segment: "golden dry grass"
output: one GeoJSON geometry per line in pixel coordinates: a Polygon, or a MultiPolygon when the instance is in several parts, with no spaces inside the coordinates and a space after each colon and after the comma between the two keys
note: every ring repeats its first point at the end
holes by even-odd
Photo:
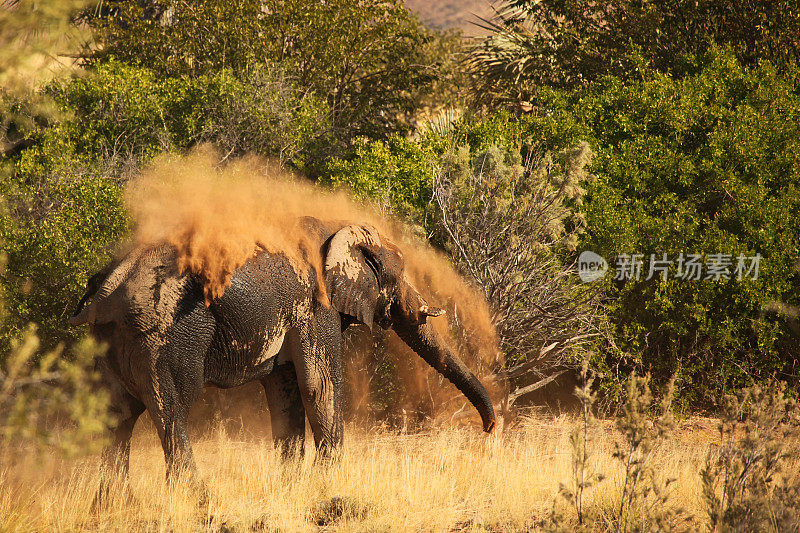
{"type": "MultiPolygon", "coordinates": [[[[210,493],[209,503],[201,506],[185,486],[170,487],[165,483],[162,451],[151,429],[145,422],[134,437],[131,482],[136,502],[115,501],[99,514],[89,511],[98,482],[98,459],[94,457],[75,464],[52,459],[4,461],[0,478],[0,529],[34,531],[116,530],[159,531],[374,531],[529,530],[550,512],[560,482],[569,480],[571,466],[568,435],[574,421],[562,417],[545,419],[528,418],[499,435],[487,436],[471,428],[443,428],[420,434],[398,434],[380,430],[365,431],[349,426],[342,454],[330,464],[315,463],[310,452],[304,459],[282,461],[267,440],[228,436],[223,428],[193,442],[199,466],[210,493]],[[340,518],[326,519],[326,505],[343,512],[340,518]]],[[[698,474],[714,436],[709,423],[681,430],[678,437],[658,450],[654,459],[660,470],[678,479],[673,486],[675,503],[700,518],[703,512],[698,474]]],[[[614,433],[606,423],[595,441],[593,467],[609,476],[588,499],[589,514],[599,519],[618,493],[620,467],[612,457],[614,433]]]]}

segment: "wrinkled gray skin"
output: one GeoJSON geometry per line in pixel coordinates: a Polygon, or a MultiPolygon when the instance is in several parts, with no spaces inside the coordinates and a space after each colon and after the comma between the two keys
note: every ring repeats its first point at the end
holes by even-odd
{"type": "Polygon", "coordinates": [[[276,444],[282,446],[304,437],[307,416],[319,454],[325,455],[342,442],[342,331],[353,322],[392,328],[412,349],[463,392],[480,413],[485,431],[492,431],[495,421],[492,405],[484,387],[426,323],[426,318],[444,312],[428,305],[404,277],[402,253],[370,227],[344,224],[328,225],[308,217],[301,222],[321,250],[329,306],[321,302],[317,275],[312,267],[301,273],[283,255],[260,251],[234,274],[224,295],[205,305],[202,279],[193,274],[178,274],[175,249],[167,245],[131,252],[90,279],[87,292],[70,320],[72,325],[88,324],[94,336],[109,344],[107,355],[97,363],[112,396],[111,408],[118,422],[113,431],[113,443],[103,456],[108,466],[127,476],[131,432],[137,419],[147,409],[157,429],[166,459],[168,478],[183,470],[194,475],[196,469],[187,433],[187,415],[207,383],[227,389],[258,379],[264,385],[276,444]]]}

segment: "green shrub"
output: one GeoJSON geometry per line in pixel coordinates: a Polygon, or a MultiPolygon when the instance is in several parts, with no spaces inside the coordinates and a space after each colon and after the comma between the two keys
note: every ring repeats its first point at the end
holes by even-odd
{"type": "Polygon", "coordinates": [[[46,349],[53,349],[58,342],[74,340],[75,332],[68,329],[67,321],[91,271],[95,269],[110,251],[110,247],[120,240],[127,226],[118,184],[92,173],[86,173],[79,157],[70,161],[69,147],[54,140],[26,152],[18,164],[21,170],[13,177],[0,177],[0,192],[7,202],[6,211],[0,215],[0,241],[8,260],[7,268],[0,276],[0,284],[7,300],[8,315],[0,327],[0,353],[7,353],[11,339],[19,336],[30,321],[39,324],[41,337],[46,349]]]}
{"type": "Polygon", "coordinates": [[[611,264],[621,254],[666,255],[674,261],[681,254],[732,254],[735,268],[737,255],[762,256],[758,278],[691,281],[676,279],[675,262],[666,282],[657,277],[613,282],[605,301],[616,339],[595,362],[618,399],[623,393],[619,386],[628,371],[651,372],[656,383],[662,384],[677,371],[680,404],[714,407],[725,391],[777,375],[796,384],[793,368],[800,344],[784,319],[765,312],[765,306],[774,301],[796,305],[800,296],[800,281],[793,268],[800,254],[800,224],[794,214],[800,207],[800,150],[796,147],[800,136],[800,87],[796,68],[781,76],[768,62],[752,68],[742,66],[730,51],[716,49],[694,59],[694,73],[679,79],[660,73],[644,73],[642,80],[625,82],[608,76],[577,90],[539,89],[532,112],[514,120],[502,114],[484,122],[483,129],[490,135],[534,140],[544,146],[567,146],[580,140],[588,141],[595,153],[591,169],[598,179],[588,187],[585,211],[588,229],[578,249],[601,253],[611,264]]]}
{"type": "Polygon", "coordinates": [[[425,223],[432,191],[432,175],[431,158],[438,158],[434,149],[425,142],[415,142],[399,137],[394,137],[387,142],[377,141],[367,141],[362,145],[355,148],[353,157],[349,159],[334,158],[328,165],[326,171],[319,180],[322,184],[337,187],[347,187],[359,198],[372,200],[378,204],[384,213],[391,213],[421,225],[425,223]]]}
{"type": "Polygon", "coordinates": [[[800,120],[800,87],[796,75],[781,77],[768,63],[751,70],[740,65],[730,52],[716,50],[699,59],[697,73],[679,80],[660,74],[626,85],[609,78],[569,96],[564,111],[589,127],[598,151],[593,168],[599,179],[590,189],[587,210],[588,233],[583,245],[611,259],[619,253],[665,254],[674,259],[680,254],[730,254],[734,257],[762,255],[758,279],[689,281],[671,278],[618,282],[609,309],[616,328],[619,347],[633,355],[626,363],[651,372],[662,381],[677,370],[681,401],[710,405],[725,391],[776,374],[791,380],[800,344],[782,319],[763,315],[763,306],[773,300],[795,305],[800,297],[800,282],[793,268],[800,255],[800,222],[794,214],[800,207],[800,120]]]}
{"type": "Polygon", "coordinates": [[[281,69],[264,65],[247,72],[240,78],[225,70],[193,78],[163,77],[148,69],[114,62],[102,65],[87,75],[56,86],[51,90],[64,108],[74,113],[74,118],[60,127],[63,135],[75,140],[75,152],[103,161],[106,172],[117,176],[164,151],[185,149],[200,142],[215,143],[223,153],[236,156],[248,152],[281,159],[286,164],[302,167],[308,152],[329,128],[328,109],[322,100],[304,93],[281,69]]]}
{"type": "MultiPolygon", "coordinates": [[[[103,441],[94,437],[106,430],[107,397],[96,389],[96,376],[88,369],[104,349],[88,339],[73,345],[65,357],[63,343],[42,351],[35,326],[27,322],[45,316],[48,320],[46,328],[64,330],[58,318],[60,290],[75,283],[76,272],[94,244],[85,235],[76,239],[70,234],[93,231],[104,224],[104,208],[113,206],[113,197],[104,196],[110,190],[95,181],[79,179],[67,182],[32,173],[23,179],[7,156],[27,146],[29,134],[37,127],[58,117],[54,103],[47,95],[36,91],[37,83],[53,77],[47,63],[70,48],[66,35],[81,36],[71,21],[75,11],[86,6],[86,1],[7,2],[0,9],[0,184],[0,453],[6,461],[17,451],[29,452],[32,447],[56,448],[69,453],[82,453],[96,449],[103,441]],[[47,286],[34,288],[31,277],[36,277],[47,286]],[[73,426],[67,431],[60,431],[66,420],[73,426]],[[63,275],[62,280],[47,276],[63,275]],[[34,290],[41,292],[30,298],[34,290]]],[[[52,138],[50,156],[54,159],[71,159],[71,144],[52,138]]],[[[36,165],[29,160],[29,169],[36,165]]]]}
{"type": "Polygon", "coordinates": [[[399,0],[337,0],[325,2],[314,0],[241,0],[234,2],[223,0],[167,1],[145,7],[138,3],[114,1],[89,19],[101,46],[91,52],[90,65],[111,59],[142,66],[164,76],[177,78],[211,76],[229,69],[237,78],[246,79],[251,71],[266,63],[278,64],[293,76],[299,86],[325,100],[332,111],[332,133],[337,146],[344,145],[354,134],[380,138],[408,129],[420,89],[433,86],[437,69],[426,46],[432,37],[399,0]]]}
{"type": "Polygon", "coordinates": [[[643,70],[651,68],[678,76],[692,69],[691,56],[703,53],[715,43],[730,48],[742,64],[753,67],[767,60],[782,70],[791,68],[800,58],[800,12],[792,0],[737,2],[733,0],[683,0],[643,2],[626,0],[602,0],[591,2],[576,0],[505,0],[487,25],[489,33],[473,45],[468,62],[474,73],[474,97],[478,102],[524,108],[538,85],[573,87],[610,75],[626,79],[640,79],[643,70]]]}

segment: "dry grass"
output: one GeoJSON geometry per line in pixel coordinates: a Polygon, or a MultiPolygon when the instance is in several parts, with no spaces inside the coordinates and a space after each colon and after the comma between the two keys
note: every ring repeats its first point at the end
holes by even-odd
{"type": "MultiPolygon", "coordinates": [[[[168,487],[165,483],[162,451],[149,424],[142,423],[133,440],[131,483],[137,502],[116,501],[100,513],[90,513],[90,504],[98,483],[97,457],[76,464],[54,459],[11,461],[7,453],[0,473],[0,530],[59,531],[94,530],[181,531],[299,531],[311,530],[370,531],[530,530],[550,513],[560,483],[570,477],[570,453],[568,436],[573,420],[561,418],[526,418],[500,435],[486,436],[475,429],[444,428],[421,434],[400,434],[347,427],[345,446],[337,460],[329,464],[313,463],[312,453],[299,460],[280,461],[268,440],[229,436],[223,428],[193,440],[198,463],[211,497],[202,507],[184,486],[168,487]]],[[[657,469],[679,479],[673,486],[674,501],[694,516],[703,517],[699,472],[714,437],[712,422],[693,422],[656,453],[657,469]]],[[[612,457],[614,434],[606,423],[595,441],[593,467],[610,476],[588,495],[588,514],[602,523],[603,512],[615,503],[620,469],[612,457]]]]}

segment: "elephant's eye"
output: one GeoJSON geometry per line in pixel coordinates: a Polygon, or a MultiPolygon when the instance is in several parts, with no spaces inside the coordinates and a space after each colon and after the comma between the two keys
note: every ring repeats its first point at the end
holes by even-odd
{"type": "Polygon", "coordinates": [[[382,277],[380,274],[381,269],[377,258],[370,253],[365,251],[364,255],[365,261],[368,266],[375,276],[378,283],[379,287],[382,287],[382,277]]]}

